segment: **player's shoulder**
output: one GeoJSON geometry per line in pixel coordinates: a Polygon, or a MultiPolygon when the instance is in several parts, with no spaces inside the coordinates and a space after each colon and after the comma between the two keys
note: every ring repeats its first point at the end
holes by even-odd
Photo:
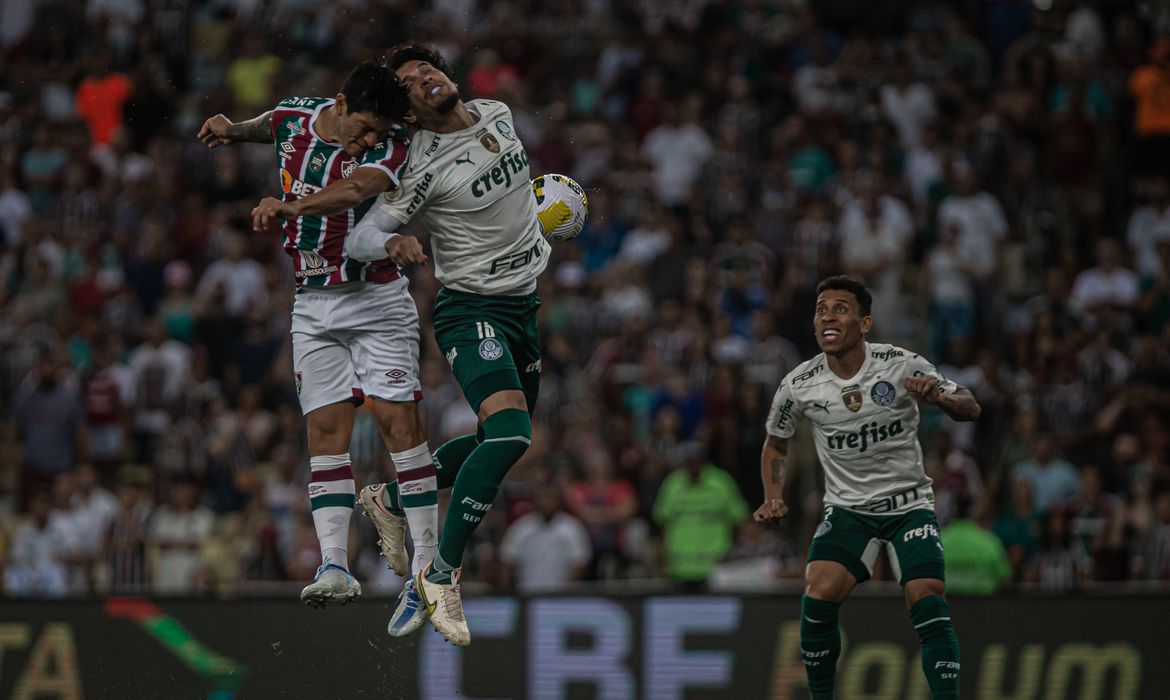
{"type": "Polygon", "coordinates": [[[890,365],[904,363],[913,358],[919,357],[918,354],[899,346],[886,343],[867,343],[867,350],[871,362],[871,366],[877,366],[890,365]]]}
{"type": "Polygon", "coordinates": [[[496,100],[482,99],[476,99],[469,102],[468,105],[473,107],[476,112],[483,118],[505,116],[510,118],[511,114],[510,108],[504,103],[496,100]]]}
{"type": "Polygon", "coordinates": [[[786,385],[794,392],[816,383],[819,378],[823,377],[828,370],[825,353],[821,353],[799,364],[786,375],[782,381],[782,385],[786,385]]]}
{"type": "Polygon", "coordinates": [[[333,98],[313,97],[289,97],[280,101],[276,106],[276,110],[307,112],[312,112],[320,107],[333,101],[333,98]]]}

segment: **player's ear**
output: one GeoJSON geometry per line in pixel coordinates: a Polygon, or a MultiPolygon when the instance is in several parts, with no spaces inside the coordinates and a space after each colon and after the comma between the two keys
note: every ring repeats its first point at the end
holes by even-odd
{"type": "Polygon", "coordinates": [[[345,95],[342,93],[338,93],[335,97],[335,105],[339,116],[346,116],[348,109],[348,107],[345,95]]]}
{"type": "Polygon", "coordinates": [[[408,110],[403,117],[403,121],[409,124],[413,125],[417,125],[417,116],[413,112],[408,110]]]}
{"type": "Polygon", "coordinates": [[[867,315],[862,317],[860,328],[862,334],[868,334],[872,328],[872,316],[867,315]]]}

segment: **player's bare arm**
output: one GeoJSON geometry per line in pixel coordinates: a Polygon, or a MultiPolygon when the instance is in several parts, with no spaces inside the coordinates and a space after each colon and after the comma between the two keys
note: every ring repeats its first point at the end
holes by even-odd
{"type": "Polygon", "coordinates": [[[981,413],[981,407],[971,392],[966,388],[958,386],[956,391],[947,394],[942,391],[936,378],[927,376],[910,377],[906,382],[906,390],[921,403],[936,406],[956,421],[973,421],[978,419],[981,413]]]}
{"type": "Polygon", "coordinates": [[[770,522],[783,518],[789,510],[783,499],[783,489],[786,475],[787,439],[769,435],[765,441],[761,455],[761,476],[764,488],[764,502],[752,515],[757,522],[770,522]]]}
{"type": "Polygon", "coordinates": [[[206,120],[199,131],[197,138],[210,148],[241,142],[272,143],[274,139],[271,130],[271,124],[272,110],[248,120],[234,123],[223,114],[218,114],[206,120]]]}
{"type": "Polygon", "coordinates": [[[353,209],[368,199],[392,188],[393,184],[389,176],[377,167],[359,167],[348,177],[332,182],[321,190],[288,202],[272,197],[264,197],[252,211],[253,229],[257,231],[266,230],[277,219],[289,220],[304,216],[329,216],[353,209]]]}

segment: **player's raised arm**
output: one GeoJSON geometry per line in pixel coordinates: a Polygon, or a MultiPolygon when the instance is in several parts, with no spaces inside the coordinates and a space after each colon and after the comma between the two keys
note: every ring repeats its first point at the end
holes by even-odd
{"type": "Polygon", "coordinates": [[[770,522],[784,517],[789,510],[783,499],[783,490],[785,481],[788,439],[770,435],[766,438],[761,455],[761,474],[764,490],[764,502],[752,515],[757,522],[770,522]]]}
{"type": "Polygon", "coordinates": [[[234,123],[223,114],[218,114],[206,120],[196,137],[210,148],[241,142],[272,143],[274,139],[271,128],[271,120],[273,112],[271,110],[248,120],[234,123]]]}
{"type": "Polygon", "coordinates": [[[348,177],[334,181],[321,190],[288,202],[272,197],[264,197],[252,211],[254,231],[266,230],[274,219],[292,219],[302,216],[329,216],[353,209],[368,199],[392,188],[393,183],[389,175],[379,168],[359,167],[348,177]]]}
{"type": "Polygon", "coordinates": [[[955,421],[976,421],[981,414],[981,407],[971,392],[964,387],[954,384],[954,390],[946,391],[943,384],[937,378],[927,375],[912,377],[906,381],[906,390],[921,403],[937,406],[955,421]]]}
{"type": "Polygon", "coordinates": [[[428,259],[415,236],[401,235],[395,231],[403,224],[383,207],[375,207],[360,221],[346,241],[345,254],[352,259],[369,262],[388,259],[400,266],[416,263],[424,264],[428,259]]]}

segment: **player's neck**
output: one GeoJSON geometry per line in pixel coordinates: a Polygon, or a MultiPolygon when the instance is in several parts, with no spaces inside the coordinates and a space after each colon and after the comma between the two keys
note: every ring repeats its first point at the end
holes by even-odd
{"type": "Polygon", "coordinates": [[[861,341],[849,349],[836,354],[826,354],[827,362],[830,369],[835,375],[842,379],[848,379],[857,375],[865,361],[865,342],[861,341]]]}
{"type": "Polygon", "coordinates": [[[337,131],[338,125],[337,116],[330,107],[321,111],[312,125],[312,128],[318,136],[327,141],[331,142],[335,142],[339,141],[337,131]]]}
{"type": "Polygon", "coordinates": [[[479,117],[470,112],[464,102],[460,100],[450,112],[436,119],[433,124],[429,124],[424,127],[433,132],[443,134],[457,132],[472,127],[479,121],[479,117]]]}

